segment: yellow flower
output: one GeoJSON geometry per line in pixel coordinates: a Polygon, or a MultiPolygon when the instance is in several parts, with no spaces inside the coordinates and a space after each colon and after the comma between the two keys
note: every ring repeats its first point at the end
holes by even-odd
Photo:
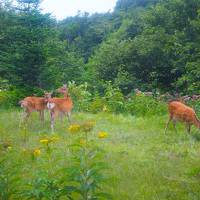
{"type": "Polygon", "coordinates": [[[40,143],[47,145],[49,145],[47,144],[51,141],[47,139],[42,139],[41,138],[40,143]]]}
{"type": "Polygon", "coordinates": [[[86,144],[86,140],[85,139],[81,139],[80,141],[80,145],[84,145],[83,146],[86,144]]]}
{"type": "Polygon", "coordinates": [[[56,136],[50,138],[50,140],[51,142],[55,142],[59,140],[59,137],[54,137],[56,136]]]}
{"type": "Polygon", "coordinates": [[[40,149],[36,149],[33,151],[33,155],[36,157],[40,155],[41,153],[40,149]]]}
{"type": "Polygon", "coordinates": [[[102,139],[107,137],[108,135],[108,133],[102,131],[98,133],[98,138],[102,139]]]}
{"type": "Polygon", "coordinates": [[[96,123],[94,122],[96,121],[88,121],[86,122],[81,125],[81,129],[85,132],[87,132],[91,131],[94,127],[96,123]]]}
{"type": "Polygon", "coordinates": [[[73,134],[79,132],[80,130],[80,125],[76,124],[72,124],[74,125],[70,125],[70,127],[68,129],[69,132],[73,134]]]}

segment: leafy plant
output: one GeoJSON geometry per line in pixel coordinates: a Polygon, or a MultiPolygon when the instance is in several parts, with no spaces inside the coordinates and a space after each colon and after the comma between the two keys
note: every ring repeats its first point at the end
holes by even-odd
{"type": "MultiPolygon", "coordinates": [[[[14,163],[8,160],[8,157],[4,155],[3,158],[1,156],[0,163],[0,199],[3,200],[8,200],[17,198],[19,194],[20,179],[19,172],[19,164],[14,163]]],[[[8,152],[6,152],[10,149],[8,148],[4,153],[8,154],[6,153],[11,154],[8,152]]]]}
{"type": "MultiPolygon", "coordinates": [[[[72,158],[72,162],[70,166],[66,170],[67,174],[66,179],[68,184],[63,188],[63,191],[70,200],[80,199],[84,200],[111,199],[111,196],[105,192],[104,193],[105,187],[103,187],[104,182],[105,184],[106,179],[104,175],[107,168],[106,163],[102,161],[104,156],[104,152],[97,146],[95,144],[93,140],[88,139],[88,135],[92,130],[95,123],[93,122],[84,122],[80,127],[80,129],[75,129],[81,132],[85,134],[77,139],[81,143],[75,143],[71,146],[72,158]]],[[[74,130],[71,126],[71,131],[74,130]]]]}
{"type": "Polygon", "coordinates": [[[162,115],[167,112],[166,111],[167,107],[165,103],[161,102],[157,101],[159,100],[154,99],[154,97],[142,95],[138,96],[134,95],[135,96],[132,96],[126,104],[126,112],[127,112],[133,115],[140,116],[158,115],[162,115]]]}
{"type": "Polygon", "coordinates": [[[124,110],[124,97],[122,93],[118,87],[113,87],[110,82],[108,82],[105,92],[105,98],[107,102],[108,108],[111,111],[117,113],[123,112],[124,110]]]}
{"type": "Polygon", "coordinates": [[[81,111],[79,110],[84,111],[88,111],[89,103],[91,99],[91,95],[92,96],[90,92],[88,91],[88,87],[87,83],[82,84],[78,85],[73,81],[68,83],[69,92],[72,97],[73,101],[74,101],[76,110],[81,111]]]}
{"type": "Polygon", "coordinates": [[[56,179],[53,179],[44,174],[41,173],[39,176],[32,181],[28,183],[28,187],[27,188],[22,194],[26,199],[31,199],[40,200],[44,199],[49,200],[55,200],[59,199],[62,195],[61,191],[60,184],[56,179]]]}

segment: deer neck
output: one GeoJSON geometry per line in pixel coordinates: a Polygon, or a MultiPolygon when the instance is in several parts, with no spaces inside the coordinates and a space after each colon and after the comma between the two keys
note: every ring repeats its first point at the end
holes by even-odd
{"type": "Polygon", "coordinates": [[[64,98],[68,98],[68,96],[67,92],[65,92],[63,93],[64,97],[64,98]]]}

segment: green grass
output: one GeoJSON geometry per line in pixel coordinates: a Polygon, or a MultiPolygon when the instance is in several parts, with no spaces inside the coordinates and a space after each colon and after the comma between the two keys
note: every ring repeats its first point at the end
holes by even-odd
{"type": "MultiPolygon", "coordinates": [[[[200,132],[195,128],[192,129],[192,134],[188,135],[183,124],[178,124],[178,132],[176,133],[171,125],[166,135],[164,135],[164,129],[168,116],[155,116],[142,118],[138,118],[128,115],[117,115],[105,113],[94,114],[82,113],[73,113],[73,121],[78,123],[92,119],[96,121],[96,125],[94,130],[89,137],[95,139],[105,149],[106,155],[105,160],[110,168],[107,172],[108,182],[105,186],[105,190],[113,195],[113,200],[196,200],[200,199],[200,147],[199,136],[200,132]],[[100,141],[97,137],[98,131],[105,131],[109,134],[108,138],[100,141]]],[[[47,159],[43,149],[42,149],[40,158],[36,161],[31,160],[29,155],[24,154],[23,149],[30,149],[40,147],[39,140],[47,135],[51,135],[49,117],[47,112],[44,125],[38,120],[38,116],[35,112],[31,117],[27,125],[27,137],[24,141],[25,130],[19,126],[21,112],[17,111],[1,111],[0,116],[0,137],[1,143],[8,142],[12,144],[12,151],[6,151],[1,148],[0,157],[4,156],[11,161],[10,166],[15,163],[20,163],[18,190],[26,188],[27,181],[43,171],[47,169],[49,176],[60,178],[59,169],[68,165],[68,158],[69,152],[65,145],[70,143],[73,136],[66,132],[69,125],[66,119],[62,122],[58,118],[56,122],[55,134],[61,138],[58,142],[52,145],[52,154],[51,158],[47,159]]],[[[10,199],[18,199],[14,197],[10,199]]]]}

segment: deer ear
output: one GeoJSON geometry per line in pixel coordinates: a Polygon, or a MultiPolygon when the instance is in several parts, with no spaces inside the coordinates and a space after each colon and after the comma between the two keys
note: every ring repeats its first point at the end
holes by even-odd
{"type": "Polygon", "coordinates": [[[67,84],[63,84],[63,87],[66,88],[67,88],[67,84]]]}

